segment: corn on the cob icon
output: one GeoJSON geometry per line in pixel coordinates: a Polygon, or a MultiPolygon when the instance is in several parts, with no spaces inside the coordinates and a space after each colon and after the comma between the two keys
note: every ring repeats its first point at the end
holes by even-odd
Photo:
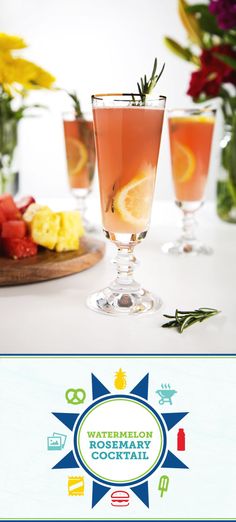
{"type": "Polygon", "coordinates": [[[126,378],[126,374],[121,368],[116,372],[115,377],[115,379],[114,384],[116,389],[120,390],[125,389],[127,384],[126,378]]]}
{"type": "Polygon", "coordinates": [[[167,492],[169,483],[169,477],[164,475],[162,476],[161,476],[159,481],[158,490],[161,491],[161,495],[159,496],[163,497],[163,493],[166,492],[167,492]]]}

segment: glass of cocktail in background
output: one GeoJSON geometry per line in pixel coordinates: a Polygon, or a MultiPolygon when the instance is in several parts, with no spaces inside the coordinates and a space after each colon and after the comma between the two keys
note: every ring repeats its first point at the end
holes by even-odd
{"type": "Polygon", "coordinates": [[[208,254],[212,253],[212,249],[198,241],[195,234],[195,214],[202,205],[209,169],[213,133],[215,121],[215,109],[197,109],[176,110],[172,110],[168,112],[168,118],[171,158],[172,174],[177,206],[183,211],[183,228],[182,235],[178,240],[164,244],[162,248],[165,253],[178,254],[186,253],[187,254],[208,254]]]}
{"type": "Polygon", "coordinates": [[[88,232],[95,230],[95,226],[90,223],[86,216],[87,204],[87,198],[91,190],[94,177],[95,165],[96,158],[92,116],[75,117],[75,113],[65,113],[63,120],[66,154],[68,178],[69,183],[72,193],[76,200],[76,208],[80,211],[83,221],[85,229],[88,232]]]}
{"type": "Polygon", "coordinates": [[[160,300],[144,289],[132,278],[136,260],[133,251],[135,246],[144,239],[148,231],[155,184],[156,172],[162,130],[165,101],[165,97],[161,96],[154,99],[146,98],[143,102],[140,95],[121,94],[92,95],[95,138],[96,144],[101,204],[104,234],[118,247],[117,256],[114,261],[117,271],[116,279],[104,289],[88,297],[88,306],[94,310],[114,315],[133,314],[139,314],[156,310],[160,305],[160,300]]]}

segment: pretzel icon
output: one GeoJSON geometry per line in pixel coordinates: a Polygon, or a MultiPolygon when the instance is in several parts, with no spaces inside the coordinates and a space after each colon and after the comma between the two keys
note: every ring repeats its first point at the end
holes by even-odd
{"type": "Polygon", "coordinates": [[[84,389],[82,389],[78,388],[78,389],[71,388],[66,391],[65,396],[67,403],[71,404],[76,405],[84,403],[86,397],[86,393],[84,389]]]}

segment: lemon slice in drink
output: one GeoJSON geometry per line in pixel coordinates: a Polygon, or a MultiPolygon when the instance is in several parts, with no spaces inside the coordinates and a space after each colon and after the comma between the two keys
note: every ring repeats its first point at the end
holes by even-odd
{"type": "Polygon", "coordinates": [[[88,155],[87,150],[84,144],[80,141],[74,138],[68,138],[66,144],[66,151],[68,166],[69,175],[72,176],[79,174],[85,165],[87,161],[88,155]]]}
{"type": "Polygon", "coordinates": [[[171,122],[172,124],[187,123],[199,123],[214,124],[215,120],[215,118],[211,116],[199,115],[192,115],[194,116],[188,116],[184,117],[182,116],[178,117],[178,116],[175,117],[171,117],[171,122]]]}
{"type": "Polygon", "coordinates": [[[192,177],[194,173],[196,165],[196,160],[194,155],[190,149],[186,146],[176,141],[173,146],[172,155],[172,159],[174,176],[177,182],[182,183],[189,181],[192,177]]]}
{"type": "Polygon", "coordinates": [[[146,171],[141,173],[118,191],[114,199],[114,209],[118,211],[123,221],[139,227],[145,227],[148,223],[155,181],[155,169],[151,168],[146,171]]]}

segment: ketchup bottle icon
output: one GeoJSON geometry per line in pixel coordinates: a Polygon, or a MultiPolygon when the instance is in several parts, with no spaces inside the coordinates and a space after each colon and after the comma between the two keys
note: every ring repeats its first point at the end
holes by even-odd
{"type": "Polygon", "coordinates": [[[184,429],[180,428],[177,435],[177,450],[180,451],[185,451],[185,434],[184,429]]]}

